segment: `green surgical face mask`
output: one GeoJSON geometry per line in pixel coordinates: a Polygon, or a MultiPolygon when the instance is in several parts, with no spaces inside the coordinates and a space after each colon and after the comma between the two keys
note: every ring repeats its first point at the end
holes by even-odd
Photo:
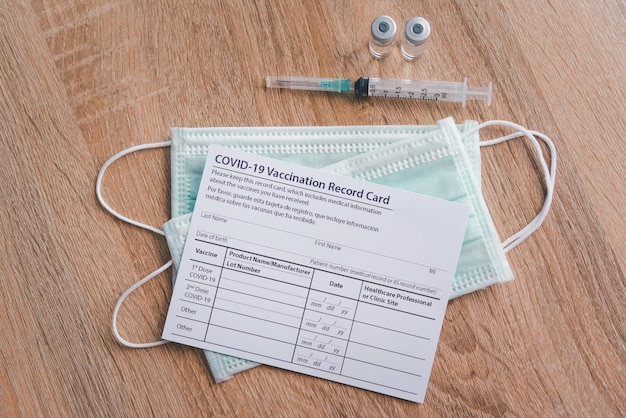
{"type": "MultiPolygon", "coordinates": [[[[466,204],[472,207],[472,211],[452,288],[451,299],[514,278],[504,253],[518,244],[539,227],[549,209],[553,193],[556,164],[556,155],[551,141],[543,135],[508,122],[496,121],[480,125],[472,121],[456,126],[450,117],[433,126],[304,127],[260,128],[172,128],[171,155],[172,219],[163,225],[163,231],[125,218],[109,207],[98,192],[98,197],[105,208],[121,219],[165,235],[172,257],[175,274],[182,255],[185,240],[208,149],[211,144],[219,144],[304,165],[466,204]],[[530,224],[501,244],[481,191],[480,178],[480,145],[491,145],[521,136],[529,138],[535,147],[545,179],[547,193],[543,209],[530,224]],[[478,129],[492,124],[503,125],[519,130],[514,134],[491,141],[479,142],[478,129]],[[547,167],[536,136],[548,145],[551,156],[551,168],[547,167]]],[[[222,381],[243,370],[254,367],[256,363],[206,351],[206,356],[216,381],[222,381]]],[[[114,331],[119,341],[130,346],[151,346],[129,343],[119,336],[115,322],[117,311],[124,297],[134,289],[164,269],[168,264],[138,283],[121,297],[114,312],[114,331]]],[[[104,165],[98,180],[98,186],[103,172],[115,156],[104,165]]],[[[167,146],[170,142],[145,146],[146,147],[167,146]]],[[[120,156],[139,148],[123,151],[120,156]]]]}

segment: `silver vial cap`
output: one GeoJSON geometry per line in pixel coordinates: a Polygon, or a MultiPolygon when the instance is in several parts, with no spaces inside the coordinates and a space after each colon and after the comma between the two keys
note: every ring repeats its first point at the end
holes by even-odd
{"type": "Polygon", "coordinates": [[[430,26],[427,20],[421,17],[414,17],[406,23],[404,34],[407,41],[416,46],[424,43],[429,38],[430,32],[430,26]]]}
{"type": "Polygon", "coordinates": [[[371,35],[373,40],[382,45],[388,44],[394,41],[396,33],[396,23],[391,17],[383,15],[378,17],[373,20],[371,27],[371,35]]]}

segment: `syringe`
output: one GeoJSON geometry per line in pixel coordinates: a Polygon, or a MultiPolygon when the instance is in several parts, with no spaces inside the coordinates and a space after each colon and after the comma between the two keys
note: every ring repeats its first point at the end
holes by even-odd
{"type": "Polygon", "coordinates": [[[362,77],[352,83],[349,79],[294,77],[278,77],[270,76],[266,78],[266,88],[287,88],[299,90],[308,90],[338,92],[349,92],[353,91],[356,95],[364,97],[378,97],[399,98],[432,101],[460,102],[465,106],[467,100],[486,100],[488,107],[491,103],[492,85],[491,81],[486,87],[468,87],[467,77],[461,82],[431,81],[373,78],[362,77]]]}

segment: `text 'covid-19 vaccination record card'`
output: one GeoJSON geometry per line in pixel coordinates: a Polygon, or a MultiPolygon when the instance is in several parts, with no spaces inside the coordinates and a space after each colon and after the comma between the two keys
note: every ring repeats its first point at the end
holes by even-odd
{"type": "Polygon", "coordinates": [[[163,334],[164,339],[343,383],[413,401],[423,402],[441,328],[470,210],[467,206],[218,146],[212,144],[206,163],[163,334]]]}

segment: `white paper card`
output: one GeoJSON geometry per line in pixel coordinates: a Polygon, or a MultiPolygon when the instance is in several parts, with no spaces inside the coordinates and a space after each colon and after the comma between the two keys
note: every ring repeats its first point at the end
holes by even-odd
{"type": "Polygon", "coordinates": [[[466,206],[213,145],[208,156],[163,333],[163,339],[243,358],[418,402],[423,401],[470,209],[466,206]]]}

